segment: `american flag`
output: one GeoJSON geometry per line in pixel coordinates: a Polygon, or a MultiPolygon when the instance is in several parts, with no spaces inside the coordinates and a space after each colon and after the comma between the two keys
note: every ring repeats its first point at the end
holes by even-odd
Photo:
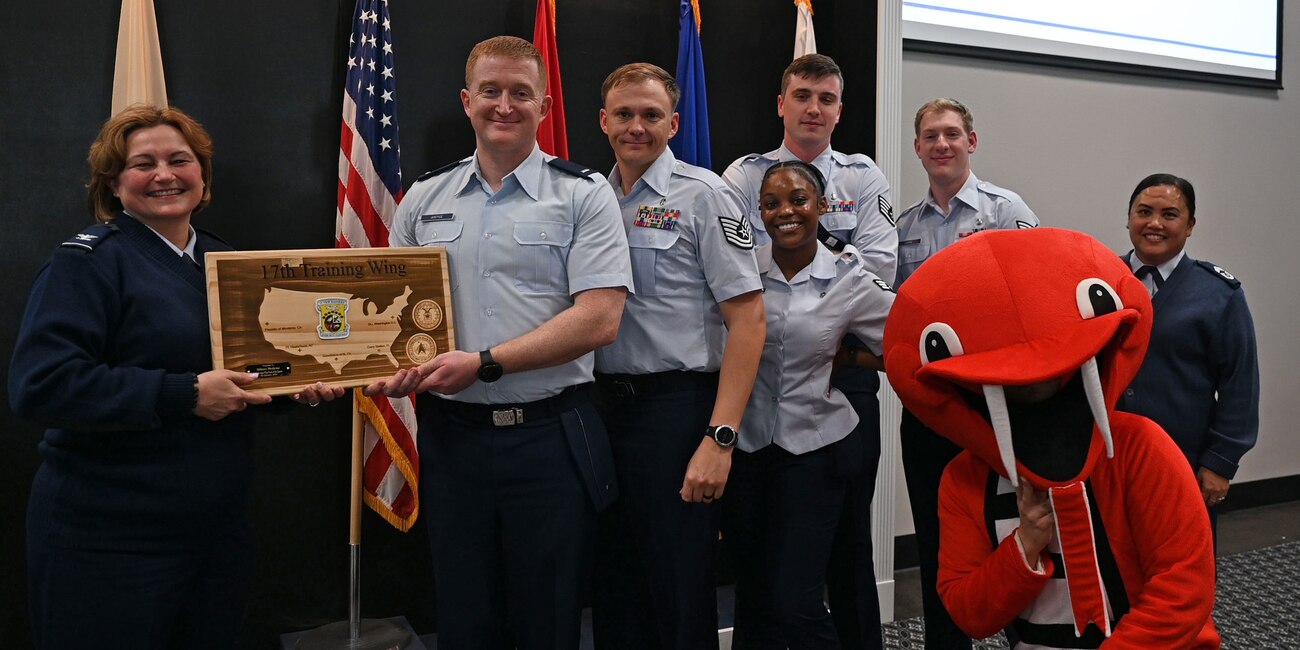
{"type": "MultiPolygon", "coordinates": [[[[386,0],[358,0],[349,45],[343,102],[336,229],[337,248],[387,247],[392,220],[403,194],[401,179],[392,40],[386,0]]],[[[415,437],[416,425],[414,398],[364,397],[357,391],[353,400],[365,416],[363,499],[379,514],[400,530],[407,531],[418,516],[418,456],[415,437]]]]}

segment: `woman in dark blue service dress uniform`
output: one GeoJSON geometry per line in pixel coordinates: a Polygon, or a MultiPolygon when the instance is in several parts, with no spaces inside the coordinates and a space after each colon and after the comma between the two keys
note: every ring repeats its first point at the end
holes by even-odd
{"type": "MultiPolygon", "coordinates": [[[[212,142],[202,125],[177,109],[134,106],[107,120],[89,151],[89,202],[98,222],[62,244],[35,278],[10,368],[10,399],[17,414],[48,426],[39,447],[43,462],[33,482],[27,518],[28,585],[34,639],[39,648],[235,648],[253,576],[253,549],[249,513],[252,460],[251,406],[268,403],[271,397],[243,389],[256,375],[212,369],[202,255],[231,248],[220,239],[191,227],[191,217],[210,201],[212,142]]],[[[297,401],[313,405],[344,393],[316,383],[294,396],[297,401]]]]}

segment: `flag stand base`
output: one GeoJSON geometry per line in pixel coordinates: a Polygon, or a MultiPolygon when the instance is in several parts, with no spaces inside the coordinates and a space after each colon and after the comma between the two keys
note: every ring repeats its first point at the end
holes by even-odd
{"type": "Polygon", "coordinates": [[[340,621],[322,626],[308,632],[298,639],[296,650],[400,650],[407,647],[410,640],[410,633],[388,621],[380,619],[362,619],[360,625],[360,635],[356,638],[351,638],[349,621],[340,621]]]}

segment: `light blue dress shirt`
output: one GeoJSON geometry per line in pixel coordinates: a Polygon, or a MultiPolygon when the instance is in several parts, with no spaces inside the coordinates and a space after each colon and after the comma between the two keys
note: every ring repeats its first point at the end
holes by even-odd
{"type": "Polygon", "coordinates": [[[762,288],[751,248],[730,241],[723,233],[723,218],[740,219],[731,191],[714,172],[678,161],[667,148],[635,183],[630,194],[622,196],[622,179],[616,166],[609,178],[619,203],[631,253],[635,295],[628,296],[616,342],[596,351],[596,370],[606,373],[644,374],[672,370],[715,372],[720,369],[726,329],[717,303],[762,288]]]}
{"type": "MultiPolygon", "coordinates": [[[[1185,250],[1178,252],[1174,257],[1162,264],[1155,266],[1156,272],[1160,274],[1162,281],[1167,280],[1174,271],[1185,256],[1185,250]]],[[[1140,278],[1150,295],[1154,297],[1158,289],[1153,278],[1149,276],[1140,278]]],[[[1146,264],[1141,261],[1135,253],[1130,253],[1128,261],[1131,268],[1135,273],[1146,264]]]]}
{"type": "Polygon", "coordinates": [[[751,453],[773,444],[795,455],[815,450],[847,437],[859,421],[845,395],[831,386],[831,364],[845,334],[855,334],[873,354],[882,354],[883,326],[896,294],[877,276],[866,269],[855,248],[849,246],[839,255],[820,245],[811,264],[788,281],[774,262],[759,266],[764,285],[767,333],[756,381],[741,426],[738,448],[751,453]]]}
{"type": "Polygon", "coordinates": [[[1040,226],[1039,220],[1018,194],[978,179],[972,172],[962,187],[949,203],[948,214],[941,211],[928,189],[925,199],[906,209],[900,216],[897,223],[899,246],[898,268],[896,285],[900,286],[929,257],[959,239],[984,230],[1030,228],[1040,226]]]}
{"type": "MultiPolygon", "coordinates": [[[[827,183],[826,196],[830,209],[819,221],[831,234],[857,248],[867,269],[888,283],[893,281],[896,270],[898,239],[888,180],[870,157],[863,154],[843,154],[828,147],[810,163],[820,171],[827,183]]],[[[779,162],[799,160],[784,144],[780,148],[765,154],[751,154],[735,160],[724,172],[723,178],[736,192],[742,210],[750,219],[760,251],[757,257],[760,261],[766,257],[770,241],[764,229],[759,208],[759,197],[763,176],[770,167],[779,162]]]]}
{"type": "MultiPolygon", "coordinates": [[[[456,345],[461,350],[480,351],[530,332],[574,304],[573,296],[583,290],[633,286],[627,243],[614,194],[602,175],[593,171],[587,179],[566,173],[547,164],[553,158],[536,147],[526,160],[504,178],[500,190],[494,193],[482,177],[476,154],[449,170],[425,175],[409,189],[399,207],[390,233],[391,246],[444,246],[448,252],[456,345]]],[[[477,382],[449,399],[486,404],[525,403],[556,395],[568,386],[592,381],[594,355],[590,353],[555,367],[507,374],[495,383],[477,382]]]]}

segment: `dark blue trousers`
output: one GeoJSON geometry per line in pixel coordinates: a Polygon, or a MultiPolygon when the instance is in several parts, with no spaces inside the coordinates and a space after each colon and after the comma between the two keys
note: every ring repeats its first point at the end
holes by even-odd
{"type": "MultiPolygon", "coordinates": [[[[590,573],[596,512],[580,476],[559,416],[544,417],[513,426],[498,427],[458,416],[440,399],[420,400],[421,495],[432,548],[436,583],[438,647],[450,650],[575,649],[579,646],[581,611],[590,573]]],[[[595,409],[585,400],[575,411],[591,426],[600,427],[595,409]]]]}
{"type": "Polygon", "coordinates": [[[900,427],[900,444],[918,551],[925,633],[925,647],[930,650],[971,649],[971,640],[955,623],[944,606],[937,592],[937,577],[939,557],[940,526],[938,508],[940,482],[946,465],[961,452],[961,448],[927,427],[909,411],[903,409],[900,427]]]}
{"type": "Polygon", "coordinates": [[[772,444],[752,454],[736,450],[729,485],[723,504],[723,534],[736,573],[736,616],[732,647],[738,650],[834,650],[840,647],[836,630],[823,599],[832,543],[841,518],[848,479],[841,470],[845,464],[860,464],[860,450],[850,437],[806,454],[794,455],[772,444]],[[847,442],[848,447],[836,449],[847,442]]]}
{"type": "Polygon", "coordinates": [[[597,404],[608,429],[618,478],[620,498],[600,515],[592,606],[594,646],[601,650],[672,649],[717,649],[718,643],[715,560],[720,517],[719,503],[685,503],[679,495],[688,462],[704,438],[716,395],[717,374],[676,373],[664,380],[687,379],[681,385],[648,396],[627,390],[612,391],[610,383],[597,377],[597,404]]]}
{"type": "Polygon", "coordinates": [[[77,549],[47,542],[41,533],[46,525],[29,521],[27,543],[29,602],[35,646],[44,649],[111,647],[168,650],[232,649],[238,647],[254,570],[254,549],[248,527],[239,524],[190,545],[139,550],[96,547],[95,534],[106,535],[107,530],[89,531],[77,549]]]}
{"type": "Polygon", "coordinates": [[[860,420],[854,432],[861,444],[863,465],[859,473],[850,478],[842,514],[833,545],[827,577],[828,601],[840,642],[844,650],[880,650],[883,646],[880,609],[874,566],[871,511],[881,451],[878,392],[880,380],[877,372],[869,369],[850,369],[839,373],[833,382],[834,387],[844,393],[860,420]]]}

